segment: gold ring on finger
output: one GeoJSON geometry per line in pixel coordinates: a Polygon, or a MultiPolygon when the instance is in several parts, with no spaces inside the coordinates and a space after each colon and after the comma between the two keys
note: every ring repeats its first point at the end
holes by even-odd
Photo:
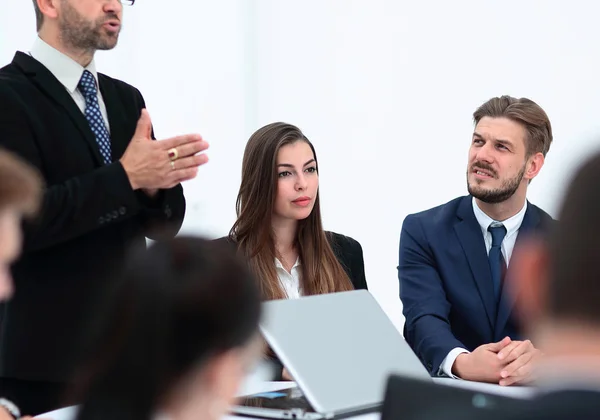
{"type": "Polygon", "coordinates": [[[178,152],[177,148],[172,148],[168,150],[168,155],[170,160],[173,161],[177,160],[178,158],[178,152]]]}

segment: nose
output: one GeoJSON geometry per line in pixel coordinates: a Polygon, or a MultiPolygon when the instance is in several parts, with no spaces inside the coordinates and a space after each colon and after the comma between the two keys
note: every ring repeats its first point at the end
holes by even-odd
{"type": "Polygon", "coordinates": [[[476,156],[476,161],[482,161],[487,163],[491,163],[494,161],[493,150],[493,145],[489,142],[488,141],[485,145],[477,149],[476,156]]]}
{"type": "Polygon", "coordinates": [[[306,177],[305,176],[303,172],[299,174],[296,181],[295,188],[298,191],[302,191],[306,189],[307,185],[306,177]]]}
{"type": "Polygon", "coordinates": [[[104,4],[104,9],[103,9],[105,13],[112,13],[116,14],[120,16],[120,14],[122,11],[123,6],[121,0],[106,0],[104,4]]]}

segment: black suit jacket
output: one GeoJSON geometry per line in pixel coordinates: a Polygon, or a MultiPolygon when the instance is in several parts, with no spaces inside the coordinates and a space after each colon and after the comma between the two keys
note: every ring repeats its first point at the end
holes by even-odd
{"type": "MultiPolygon", "coordinates": [[[[332,232],[326,232],[329,243],[339,263],[344,269],[353,285],[354,289],[368,289],[365,275],[363,253],[360,243],[352,238],[344,235],[332,232]]],[[[233,250],[237,250],[237,244],[229,237],[224,237],[217,240],[224,241],[231,244],[233,250]]]]}
{"type": "Polygon", "coordinates": [[[365,275],[363,253],[360,243],[352,238],[344,235],[332,232],[326,232],[329,242],[338,261],[345,270],[355,289],[368,289],[365,275]]]}
{"type": "Polygon", "coordinates": [[[40,171],[47,184],[39,217],[24,226],[24,252],[13,270],[16,292],[12,300],[5,305],[2,315],[2,335],[0,339],[0,376],[31,380],[67,381],[80,336],[83,332],[90,306],[111,284],[112,276],[131,247],[145,247],[145,237],[174,236],[180,228],[185,211],[185,202],[181,185],[160,192],[153,200],[140,191],[133,191],[123,168],[119,161],[134,133],[144,102],[137,88],[99,73],[99,85],[107,109],[112,149],[113,163],[104,165],[94,136],[83,114],[65,88],[41,63],[24,53],[17,52],[12,62],[0,70],[0,145],[23,157],[40,171]]]}

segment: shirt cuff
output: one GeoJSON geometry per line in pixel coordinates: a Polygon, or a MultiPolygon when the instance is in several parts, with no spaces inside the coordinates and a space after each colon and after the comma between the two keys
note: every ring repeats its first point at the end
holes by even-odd
{"type": "Polygon", "coordinates": [[[447,354],[446,358],[442,362],[439,369],[438,374],[440,376],[447,376],[451,378],[458,379],[462,379],[452,373],[452,368],[457,357],[461,354],[466,353],[471,353],[464,348],[456,347],[447,354]]]}

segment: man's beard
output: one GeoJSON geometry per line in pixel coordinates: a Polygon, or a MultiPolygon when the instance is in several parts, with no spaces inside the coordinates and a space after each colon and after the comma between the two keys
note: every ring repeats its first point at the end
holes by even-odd
{"type": "Polygon", "coordinates": [[[109,14],[94,22],[90,22],[82,16],[71,6],[67,0],[62,0],[62,14],[59,20],[59,24],[62,40],[64,44],[74,48],[86,51],[105,50],[110,50],[116,46],[119,32],[114,33],[114,36],[103,34],[103,25],[107,20],[114,19],[118,20],[118,16],[114,14],[109,14]]]}
{"type": "Polygon", "coordinates": [[[506,201],[516,192],[524,176],[526,165],[524,165],[517,175],[510,179],[505,180],[500,188],[489,190],[483,189],[476,185],[471,185],[469,182],[469,174],[472,173],[473,168],[481,168],[495,175],[495,171],[487,165],[479,163],[480,164],[475,164],[467,171],[467,185],[469,194],[485,203],[494,204],[506,201]]]}

